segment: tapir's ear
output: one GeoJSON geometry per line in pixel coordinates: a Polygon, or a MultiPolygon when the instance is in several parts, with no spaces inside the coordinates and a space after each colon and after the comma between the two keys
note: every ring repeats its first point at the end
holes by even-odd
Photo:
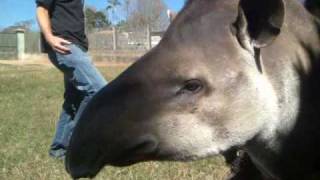
{"type": "Polygon", "coordinates": [[[268,45],[279,35],[284,21],[285,11],[284,4],[283,0],[240,0],[237,20],[233,25],[236,31],[237,37],[242,46],[253,49],[256,48],[260,48],[264,47],[268,45]]]}

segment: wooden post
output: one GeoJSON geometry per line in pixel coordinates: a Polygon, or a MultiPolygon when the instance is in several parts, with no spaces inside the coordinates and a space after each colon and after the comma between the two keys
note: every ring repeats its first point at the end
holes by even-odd
{"type": "Polygon", "coordinates": [[[152,47],[152,38],[150,25],[148,23],[147,28],[147,47],[149,51],[152,47]]]}
{"type": "Polygon", "coordinates": [[[23,60],[25,55],[25,30],[21,29],[17,29],[16,31],[17,39],[17,54],[18,60],[23,60]]]}
{"type": "Polygon", "coordinates": [[[117,31],[116,27],[111,28],[113,29],[113,50],[117,50],[118,43],[117,45],[118,42],[117,41],[117,31]]]}

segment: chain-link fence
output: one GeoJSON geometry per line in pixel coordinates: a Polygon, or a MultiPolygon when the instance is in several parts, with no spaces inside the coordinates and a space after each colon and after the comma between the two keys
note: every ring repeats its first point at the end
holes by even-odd
{"type": "Polygon", "coordinates": [[[112,28],[99,31],[90,33],[89,34],[88,36],[90,44],[90,49],[94,51],[113,50],[136,50],[140,51],[143,50],[145,51],[149,49],[152,45],[151,33],[150,30],[149,31],[147,27],[146,28],[142,28],[133,30],[132,31],[123,29],[121,28],[112,28]]]}
{"type": "Polygon", "coordinates": [[[28,54],[37,54],[41,53],[40,35],[40,33],[38,32],[25,32],[25,53],[28,54]]]}
{"type": "MultiPolygon", "coordinates": [[[[94,60],[101,61],[101,60],[130,61],[136,59],[158,43],[161,39],[162,33],[156,32],[158,33],[151,32],[149,27],[142,28],[133,30],[128,30],[120,28],[113,28],[96,31],[88,33],[89,47],[90,47],[89,52],[92,56],[94,60]]],[[[17,33],[0,33],[0,59],[15,59],[18,57],[17,53],[18,46],[17,33]]],[[[25,55],[34,54],[41,54],[41,47],[40,32],[35,32],[25,31],[23,35],[23,50],[25,55]]]]}
{"type": "Polygon", "coordinates": [[[89,51],[95,60],[123,61],[130,61],[136,59],[158,43],[161,39],[162,33],[152,33],[148,27],[140,28],[141,29],[130,30],[119,28],[112,28],[90,33],[88,35],[90,51],[89,51]]]}
{"type": "Polygon", "coordinates": [[[0,33],[0,59],[16,59],[17,57],[17,37],[16,33],[0,33]]]}

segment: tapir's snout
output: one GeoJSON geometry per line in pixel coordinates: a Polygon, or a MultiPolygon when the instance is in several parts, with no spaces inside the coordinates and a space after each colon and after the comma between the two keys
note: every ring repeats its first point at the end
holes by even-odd
{"type": "Polygon", "coordinates": [[[99,154],[99,153],[96,148],[85,148],[82,146],[78,146],[78,144],[74,143],[71,147],[73,148],[68,151],[65,161],[65,166],[67,171],[74,179],[83,178],[91,178],[95,177],[102,167],[102,164],[101,159],[98,158],[99,154]],[[87,150],[90,149],[90,152],[87,150]]]}
{"type": "MultiPolygon", "coordinates": [[[[131,141],[125,138],[114,137],[118,140],[111,140],[113,139],[106,140],[102,138],[95,138],[98,140],[88,139],[79,141],[78,139],[74,139],[70,145],[67,154],[65,164],[67,172],[74,178],[79,178],[86,177],[91,178],[95,177],[98,172],[106,165],[119,166],[125,166],[144,161],[152,160],[157,156],[158,141],[152,136],[144,135],[146,136],[133,137],[131,141]]],[[[77,138],[81,138],[81,135],[77,134],[77,138]]],[[[93,130],[92,134],[96,133],[93,130]]]]}
{"type": "Polygon", "coordinates": [[[120,166],[125,166],[133,164],[137,162],[152,160],[156,156],[158,144],[156,140],[152,137],[146,137],[144,138],[140,138],[140,143],[139,141],[135,143],[130,147],[126,148],[118,147],[112,147],[113,145],[101,147],[94,147],[89,148],[86,146],[82,146],[78,144],[74,143],[71,147],[66,158],[65,164],[67,172],[75,179],[82,178],[91,178],[95,177],[102,168],[106,165],[120,166]],[[99,149],[102,149],[105,148],[104,152],[99,151],[99,149]],[[118,149],[118,151],[114,151],[111,149],[118,149]]]}
{"type": "Polygon", "coordinates": [[[97,175],[100,170],[100,168],[92,169],[92,167],[84,166],[75,167],[70,165],[70,161],[66,161],[66,167],[67,171],[73,179],[86,178],[93,178],[97,175]]]}
{"type": "Polygon", "coordinates": [[[143,111],[136,109],[141,107],[138,103],[147,101],[140,98],[136,99],[135,97],[142,97],[123,90],[130,89],[139,91],[136,84],[128,84],[124,83],[120,85],[115,83],[109,85],[100,91],[88,105],[82,114],[70,140],[65,164],[67,172],[74,178],[79,178],[86,177],[93,178],[105,165],[122,166],[129,165],[137,162],[151,160],[157,154],[158,142],[157,138],[147,131],[151,129],[147,123],[138,123],[135,121],[128,121],[128,117],[139,120],[142,115],[143,111]],[[129,104],[127,99],[131,99],[129,104]]]}

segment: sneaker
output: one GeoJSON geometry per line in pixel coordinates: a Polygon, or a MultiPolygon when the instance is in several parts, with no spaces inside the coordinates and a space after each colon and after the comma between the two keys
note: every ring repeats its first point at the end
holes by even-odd
{"type": "Polygon", "coordinates": [[[60,149],[51,149],[49,152],[49,156],[55,159],[64,160],[66,152],[66,149],[62,148],[58,148],[60,149]]]}

